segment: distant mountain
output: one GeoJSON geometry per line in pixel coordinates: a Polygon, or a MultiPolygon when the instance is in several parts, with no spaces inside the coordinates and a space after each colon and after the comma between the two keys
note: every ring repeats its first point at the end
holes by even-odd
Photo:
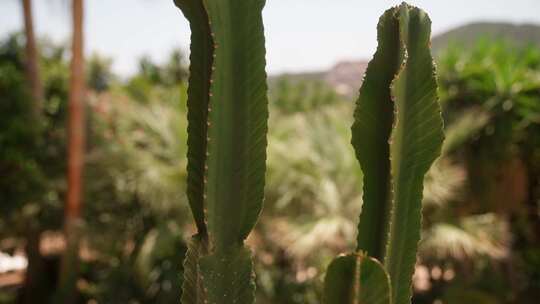
{"type": "Polygon", "coordinates": [[[305,81],[318,81],[326,84],[335,90],[339,94],[349,98],[352,98],[356,96],[361,84],[368,62],[360,60],[358,61],[343,61],[338,63],[328,70],[316,72],[300,73],[287,73],[269,77],[270,89],[275,84],[277,79],[284,78],[293,83],[305,81]]]}
{"type": "MultiPolygon", "coordinates": [[[[502,39],[513,43],[518,46],[533,45],[540,47],[540,25],[526,24],[522,25],[518,25],[506,23],[484,23],[473,23],[461,26],[436,36],[432,38],[432,47],[435,55],[452,43],[460,44],[466,47],[471,46],[480,39],[502,39]]],[[[356,61],[343,61],[338,63],[329,70],[309,73],[285,74],[280,76],[286,77],[294,81],[310,81],[308,80],[322,81],[334,88],[338,93],[351,98],[356,97],[364,75],[367,64],[367,60],[358,60],[356,61]]]]}
{"type": "Polygon", "coordinates": [[[368,61],[344,61],[337,64],[326,73],[324,77],[324,81],[336,90],[336,92],[342,95],[351,97],[355,95],[358,91],[364,74],[367,67],[368,61]]]}
{"type": "Polygon", "coordinates": [[[471,46],[480,39],[502,39],[513,43],[518,46],[533,45],[540,47],[540,25],[528,24],[519,25],[507,23],[493,23],[483,22],[481,23],[473,23],[461,26],[436,36],[432,40],[432,47],[435,54],[446,48],[450,44],[455,43],[467,46],[471,46]]]}

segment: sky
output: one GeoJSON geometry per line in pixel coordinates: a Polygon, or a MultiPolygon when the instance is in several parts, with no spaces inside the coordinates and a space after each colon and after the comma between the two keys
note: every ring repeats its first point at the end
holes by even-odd
{"type": "MultiPolygon", "coordinates": [[[[388,8],[401,2],[393,0],[267,0],[263,14],[265,26],[267,54],[267,69],[270,74],[324,70],[342,60],[370,59],[376,47],[376,26],[379,16],[388,8]]],[[[126,77],[136,71],[138,59],[144,55],[148,55],[158,62],[163,62],[174,47],[189,50],[189,26],[181,13],[174,5],[172,0],[85,0],[85,48],[87,55],[95,52],[113,59],[113,71],[126,77]]],[[[540,0],[410,0],[409,3],[420,7],[427,11],[432,20],[434,35],[467,23],[478,21],[502,21],[516,23],[531,23],[540,24],[540,0]]],[[[34,0],[34,20],[37,33],[58,42],[69,42],[71,26],[69,0],[34,0]]],[[[22,29],[22,12],[20,0],[0,0],[0,38],[13,31],[22,29]]]]}

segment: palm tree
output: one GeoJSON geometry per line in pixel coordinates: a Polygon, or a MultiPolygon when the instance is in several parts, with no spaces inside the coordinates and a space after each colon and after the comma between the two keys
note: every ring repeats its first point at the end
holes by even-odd
{"type": "MultiPolygon", "coordinates": [[[[31,94],[33,103],[32,110],[34,118],[39,121],[42,112],[44,95],[39,66],[39,56],[35,37],[33,21],[32,0],[21,0],[22,5],[25,34],[25,47],[26,63],[25,61],[26,76],[31,94]]],[[[28,266],[24,286],[21,293],[21,303],[34,303],[47,297],[48,292],[47,288],[43,284],[45,274],[43,270],[45,266],[44,262],[39,250],[41,234],[35,223],[29,223],[26,234],[26,247],[25,249],[28,261],[28,266]]]]}
{"type": "Polygon", "coordinates": [[[76,282],[78,270],[79,236],[79,229],[81,218],[82,196],[82,179],[84,164],[85,135],[84,124],[84,94],[85,90],[83,46],[83,0],[73,0],[72,6],[73,14],[73,26],[71,70],[69,101],[68,138],[68,170],[67,174],[68,184],[64,218],[64,228],[66,240],[66,247],[61,266],[58,296],[61,303],[76,303],[76,282]]]}
{"type": "Polygon", "coordinates": [[[40,76],[39,65],[39,58],[34,31],[33,21],[32,4],[32,0],[22,0],[23,11],[25,31],[26,43],[25,51],[26,53],[26,73],[34,103],[33,111],[37,118],[41,113],[43,102],[43,88],[40,76]]]}

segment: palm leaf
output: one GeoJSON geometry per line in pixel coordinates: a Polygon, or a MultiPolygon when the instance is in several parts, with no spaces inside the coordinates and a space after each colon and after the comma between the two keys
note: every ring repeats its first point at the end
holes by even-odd
{"type": "Polygon", "coordinates": [[[419,254],[424,261],[468,260],[481,263],[483,262],[482,257],[487,257],[493,260],[507,258],[510,250],[511,236],[508,223],[503,219],[493,214],[489,214],[474,215],[468,216],[457,221],[440,222],[435,224],[423,233],[422,241],[419,248],[419,254]]]}

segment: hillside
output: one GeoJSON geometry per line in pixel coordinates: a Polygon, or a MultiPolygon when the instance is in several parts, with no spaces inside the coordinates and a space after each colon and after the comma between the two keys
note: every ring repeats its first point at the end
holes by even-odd
{"type": "MultiPolygon", "coordinates": [[[[477,41],[481,39],[502,39],[513,43],[518,46],[533,45],[540,47],[540,25],[534,25],[530,24],[518,25],[506,23],[493,23],[484,22],[480,23],[473,23],[461,26],[436,36],[432,40],[432,46],[435,56],[449,45],[455,43],[466,46],[471,46],[477,41]]],[[[354,98],[356,96],[362,80],[367,64],[367,60],[357,60],[355,61],[341,61],[329,70],[312,73],[285,74],[280,76],[286,77],[293,81],[303,81],[316,80],[325,82],[332,87],[339,93],[350,98],[354,98]]]]}
{"type": "Polygon", "coordinates": [[[293,83],[308,81],[306,82],[317,81],[325,83],[339,94],[349,98],[355,97],[360,87],[363,76],[367,67],[368,62],[363,60],[359,60],[355,61],[341,61],[328,70],[308,73],[287,73],[270,77],[269,79],[270,89],[275,84],[277,79],[284,78],[293,83]]]}
{"type": "Polygon", "coordinates": [[[513,43],[519,46],[523,46],[532,44],[540,47],[540,25],[526,24],[520,25],[505,23],[492,23],[484,22],[482,23],[473,23],[461,26],[436,36],[432,40],[432,46],[434,53],[438,53],[449,45],[454,43],[461,44],[465,46],[471,46],[480,39],[502,39],[513,43]]]}

